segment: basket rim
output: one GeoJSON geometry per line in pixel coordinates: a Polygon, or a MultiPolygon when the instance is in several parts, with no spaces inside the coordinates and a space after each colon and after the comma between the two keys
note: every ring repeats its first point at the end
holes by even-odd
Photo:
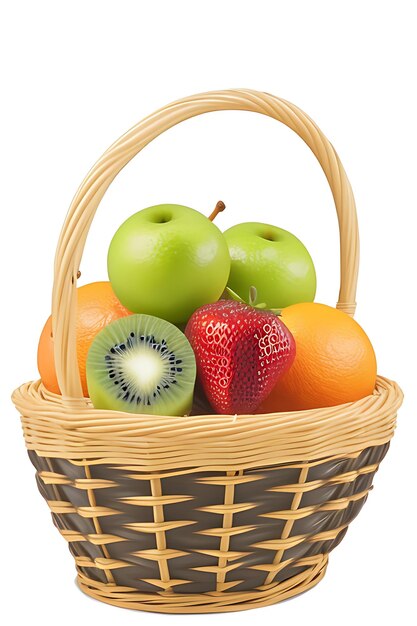
{"type": "Polygon", "coordinates": [[[369,447],[386,443],[392,438],[396,424],[396,412],[402,402],[403,394],[398,384],[379,375],[374,393],[358,401],[326,408],[280,413],[241,415],[201,415],[181,417],[135,414],[94,409],[88,398],[71,398],[58,396],[47,391],[40,381],[26,383],[14,391],[12,399],[20,414],[26,447],[44,457],[65,458],[77,463],[125,465],[146,471],[161,471],[192,468],[211,469],[242,469],[324,458],[329,456],[350,454],[369,447]]]}

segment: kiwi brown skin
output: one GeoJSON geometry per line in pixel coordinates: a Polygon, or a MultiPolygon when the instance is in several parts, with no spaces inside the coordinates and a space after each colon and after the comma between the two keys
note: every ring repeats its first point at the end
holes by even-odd
{"type": "Polygon", "coordinates": [[[150,315],[136,314],[119,319],[105,327],[95,338],[90,348],[87,359],[87,382],[90,398],[95,408],[134,413],[156,415],[188,415],[192,406],[196,372],[196,366],[194,353],[185,335],[173,324],[150,315]]]}

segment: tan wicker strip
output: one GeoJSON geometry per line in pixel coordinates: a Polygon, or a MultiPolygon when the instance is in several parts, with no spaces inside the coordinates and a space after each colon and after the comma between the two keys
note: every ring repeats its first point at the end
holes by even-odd
{"type": "MultiPolygon", "coordinates": [[[[286,547],[288,547],[288,543],[285,542],[289,538],[295,519],[290,517],[285,523],[282,532],[279,546],[274,545],[274,549],[278,547],[273,561],[271,570],[266,577],[264,585],[268,585],[273,581],[276,571],[274,566],[279,565],[285,552],[286,547]]],[[[305,467],[300,470],[299,481],[300,490],[294,491],[294,495],[291,507],[291,511],[297,511],[299,507],[305,483],[306,485],[309,468],[305,467]]],[[[291,539],[290,547],[292,547],[294,540],[294,538],[291,539]]]]}

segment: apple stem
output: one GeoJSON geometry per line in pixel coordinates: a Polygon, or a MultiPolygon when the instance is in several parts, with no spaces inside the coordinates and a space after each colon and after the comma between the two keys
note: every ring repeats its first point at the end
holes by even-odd
{"type": "Polygon", "coordinates": [[[208,218],[210,221],[214,221],[214,220],[218,214],[219,213],[223,211],[226,207],[225,203],[223,201],[219,200],[216,205],[214,209],[208,218]]]}

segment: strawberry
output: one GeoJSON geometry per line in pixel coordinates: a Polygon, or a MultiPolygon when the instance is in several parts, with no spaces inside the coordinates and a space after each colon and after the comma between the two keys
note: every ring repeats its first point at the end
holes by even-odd
{"type": "Polygon", "coordinates": [[[224,414],[252,413],[270,393],[278,380],[290,368],[295,356],[295,342],[293,336],[276,314],[267,310],[255,308],[244,303],[231,300],[222,300],[202,306],[193,313],[186,326],[185,333],[195,352],[199,380],[210,403],[216,412],[224,414]]]}

